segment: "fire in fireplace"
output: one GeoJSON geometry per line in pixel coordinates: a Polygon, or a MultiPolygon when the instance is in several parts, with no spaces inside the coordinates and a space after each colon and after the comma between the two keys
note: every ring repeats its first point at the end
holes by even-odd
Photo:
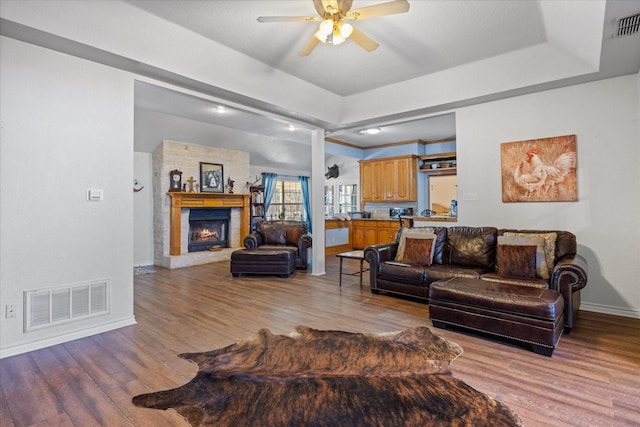
{"type": "Polygon", "coordinates": [[[229,247],[229,239],[228,235],[230,214],[230,208],[204,208],[202,209],[190,209],[189,216],[189,231],[188,252],[193,252],[211,250],[215,250],[219,248],[225,248],[229,247]]]}

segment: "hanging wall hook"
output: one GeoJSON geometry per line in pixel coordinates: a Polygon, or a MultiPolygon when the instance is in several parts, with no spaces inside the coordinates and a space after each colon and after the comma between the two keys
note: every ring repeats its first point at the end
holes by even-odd
{"type": "Polygon", "coordinates": [[[133,190],[134,192],[138,192],[145,188],[144,187],[139,183],[137,179],[134,179],[133,184],[133,190]]]}

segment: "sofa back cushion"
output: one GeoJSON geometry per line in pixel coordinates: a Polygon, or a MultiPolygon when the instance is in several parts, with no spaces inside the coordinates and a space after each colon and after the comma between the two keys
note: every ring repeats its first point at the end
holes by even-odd
{"type": "Polygon", "coordinates": [[[279,245],[298,246],[298,242],[301,236],[306,233],[307,230],[306,223],[301,221],[261,221],[256,223],[256,229],[264,238],[264,244],[275,245],[279,245]]]}
{"type": "Polygon", "coordinates": [[[497,238],[497,228],[493,227],[450,227],[446,233],[446,243],[443,256],[443,263],[464,266],[474,266],[493,269],[495,265],[495,261],[497,238]]]}

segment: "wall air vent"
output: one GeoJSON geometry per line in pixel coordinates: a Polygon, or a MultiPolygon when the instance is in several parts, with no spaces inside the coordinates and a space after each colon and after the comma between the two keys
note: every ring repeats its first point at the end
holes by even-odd
{"type": "Polygon", "coordinates": [[[637,33],[640,29],[640,13],[638,13],[633,15],[625,17],[620,19],[618,23],[618,27],[617,36],[622,36],[629,35],[637,33]]]}
{"type": "Polygon", "coordinates": [[[109,313],[109,296],[110,284],[109,280],[100,280],[68,286],[44,289],[30,290],[24,292],[24,328],[25,332],[61,324],[86,318],[109,313]]]}

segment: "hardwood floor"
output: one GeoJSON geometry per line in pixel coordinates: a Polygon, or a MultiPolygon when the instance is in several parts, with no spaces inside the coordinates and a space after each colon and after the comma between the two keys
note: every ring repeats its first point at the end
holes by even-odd
{"type": "MultiPolygon", "coordinates": [[[[176,387],[188,382],[197,372],[196,366],[177,357],[178,353],[205,351],[227,345],[252,335],[262,327],[277,333],[287,333],[298,323],[317,328],[375,333],[395,331],[418,325],[431,325],[426,304],[371,293],[365,284],[360,290],[357,276],[344,276],[342,288],[338,287],[338,259],[327,255],[327,275],[313,277],[309,272],[297,271],[288,279],[273,277],[230,277],[228,261],[174,270],[158,268],[157,273],[135,276],[135,313],[138,324],[95,336],[0,360],[0,426],[188,426],[176,412],[137,408],[130,403],[133,395],[176,387]]],[[[512,408],[523,420],[526,426],[640,426],[640,320],[581,311],[576,326],[569,336],[563,336],[552,358],[541,356],[522,348],[452,331],[433,328],[435,333],[460,344],[466,350],[452,365],[453,375],[512,408]]],[[[345,269],[356,267],[357,261],[345,260],[345,269]]]]}

